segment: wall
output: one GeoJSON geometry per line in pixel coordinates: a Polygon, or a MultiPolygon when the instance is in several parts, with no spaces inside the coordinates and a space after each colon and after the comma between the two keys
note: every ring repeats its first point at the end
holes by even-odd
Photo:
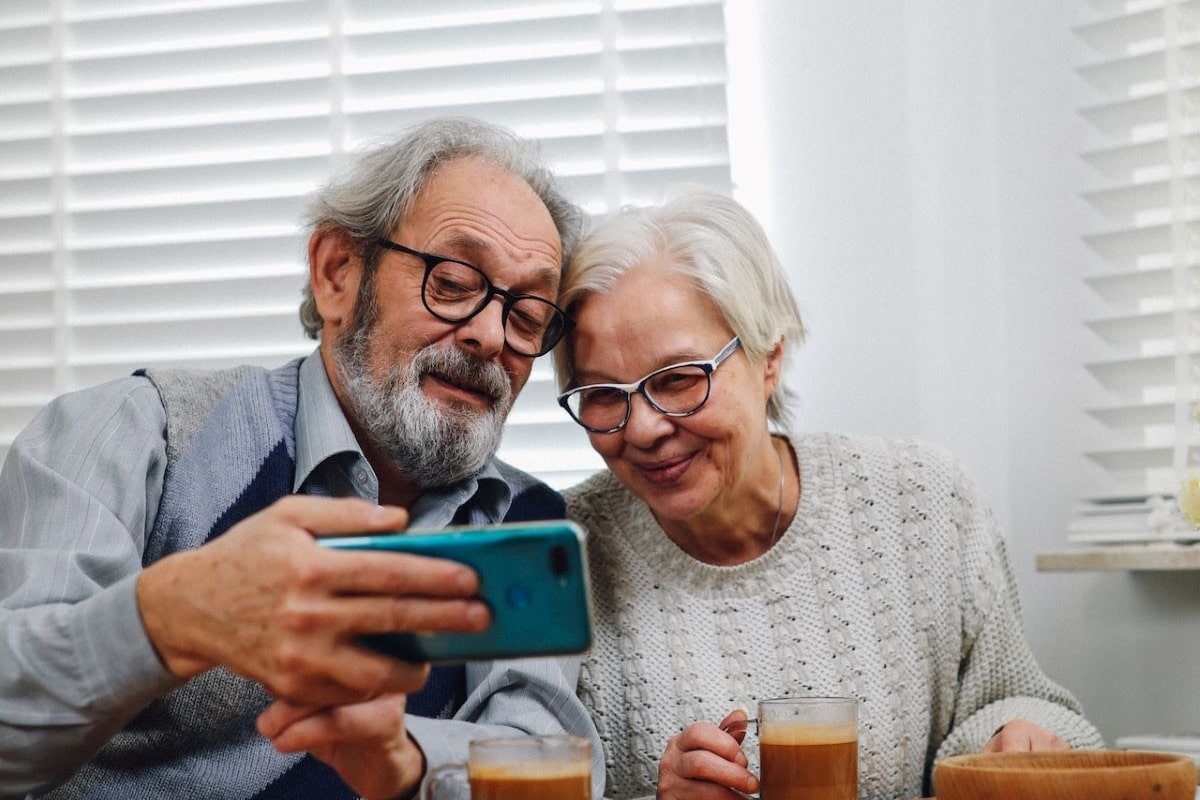
{"type": "Polygon", "coordinates": [[[1195,702],[1194,674],[1200,662],[1200,574],[1036,573],[1037,550],[1063,546],[1073,498],[1081,492],[1077,413],[1087,377],[1076,361],[1087,335],[1081,323],[1085,292],[1078,280],[1087,255],[1077,236],[1087,223],[1078,193],[1084,177],[1075,150],[1080,134],[1070,4],[1028,0],[840,0],[836,2],[729,0],[731,154],[738,196],[760,216],[790,273],[811,333],[791,372],[802,399],[800,423],[806,428],[921,436],[953,449],[978,479],[1008,534],[1032,647],[1046,671],[1077,694],[1109,742],[1128,733],[1200,731],[1200,710],[1195,702]]]}

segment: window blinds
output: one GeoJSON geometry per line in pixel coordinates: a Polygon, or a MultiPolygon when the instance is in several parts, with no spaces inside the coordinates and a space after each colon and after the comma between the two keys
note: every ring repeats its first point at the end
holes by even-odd
{"type": "MultiPolygon", "coordinates": [[[[352,0],[6,0],[0,8],[0,351],[0,456],[33,413],[53,396],[158,363],[206,368],[245,363],[273,366],[310,350],[295,313],[306,273],[299,217],[306,194],[325,178],[338,154],[425,117],[443,113],[482,116],[539,141],[572,197],[598,216],[626,204],[656,202],[667,184],[687,181],[729,191],[723,10],[721,0],[442,0],[436,3],[352,0]]],[[[511,416],[501,456],[561,487],[602,466],[580,431],[556,405],[549,360],[543,358],[511,416]]]]}
{"type": "Polygon", "coordinates": [[[1086,46],[1087,61],[1078,69],[1091,96],[1081,110],[1090,139],[1082,154],[1091,183],[1083,195],[1096,212],[1096,228],[1084,237],[1090,253],[1085,280],[1097,309],[1088,323],[1094,348],[1086,364],[1094,392],[1088,411],[1087,487],[1091,490],[1074,522],[1070,538],[1083,541],[1130,540],[1196,537],[1175,509],[1175,496],[1185,475],[1200,466],[1195,409],[1200,398],[1200,164],[1200,1],[1192,0],[1133,1],[1097,0],[1084,4],[1086,17],[1075,31],[1086,46]]]}

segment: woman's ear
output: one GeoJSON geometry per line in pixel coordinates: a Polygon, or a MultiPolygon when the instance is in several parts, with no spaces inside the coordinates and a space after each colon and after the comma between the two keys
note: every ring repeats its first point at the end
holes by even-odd
{"type": "Polygon", "coordinates": [[[362,273],[362,267],[358,248],[353,238],[343,231],[324,229],[318,229],[311,234],[308,245],[308,254],[312,292],[319,312],[326,328],[338,329],[352,319],[362,273]]]}
{"type": "Polygon", "coordinates": [[[782,378],[784,354],[784,339],[782,336],[767,357],[764,366],[764,385],[765,393],[764,402],[768,400],[778,386],[782,378]]]}

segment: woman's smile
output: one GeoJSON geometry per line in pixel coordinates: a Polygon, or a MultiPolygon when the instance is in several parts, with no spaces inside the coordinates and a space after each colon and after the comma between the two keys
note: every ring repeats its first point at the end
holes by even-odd
{"type": "Polygon", "coordinates": [[[677,482],[688,470],[695,458],[695,453],[642,464],[634,464],[640,475],[649,483],[656,485],[665,485],[677,482]]]}

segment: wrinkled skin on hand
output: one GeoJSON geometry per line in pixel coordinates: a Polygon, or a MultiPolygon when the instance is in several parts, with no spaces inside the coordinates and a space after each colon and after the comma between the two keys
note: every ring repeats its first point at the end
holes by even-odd
{"type": "Polygon", "coordinates": [[[747,716],[744,711],[734,710],[717,725],[707,722],[693,723],[671,739],[660,761],[657,797],[661,800],[740,800],[748,794],[758,790],[758,779],[747,770],[748,762],[740,747],[747,729],[747,716]]]}
{"type": "Polygon", "coordinates": [[[258,729],[282,753],[307,752],[331,766],[347,784],[362,797],[371,800],[413,796],[425,771],[424,755],[407,734],[405,724],[406,695],[389,694],[361,703],[318,709],[277,701],[259,716],[258,729]]]}

